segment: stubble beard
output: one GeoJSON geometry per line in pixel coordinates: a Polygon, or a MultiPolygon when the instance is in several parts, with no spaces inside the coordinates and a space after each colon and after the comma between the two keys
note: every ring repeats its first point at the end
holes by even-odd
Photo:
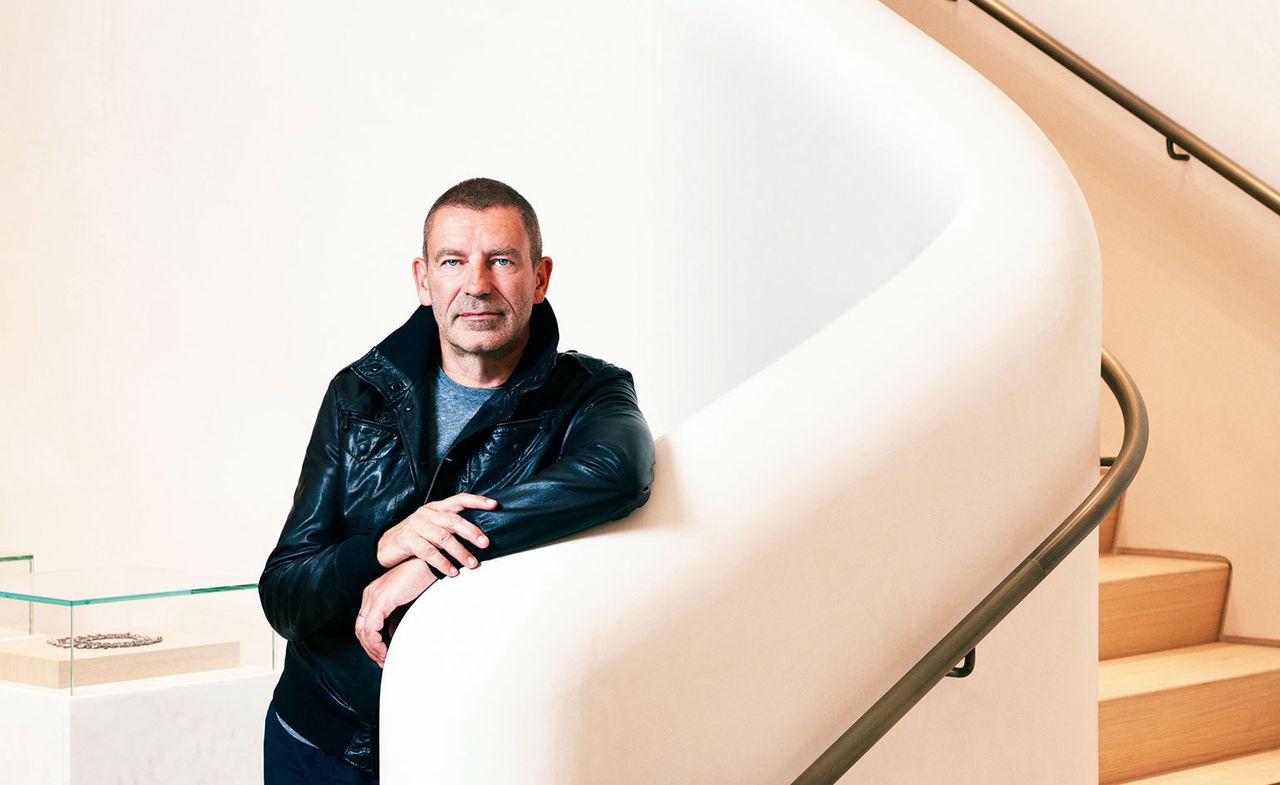
{"type": "Polygon", "coordinates": [[[493,327],[474,329],[460,314],[453,318],[453,329],[446,330],[446,340],[459,353],[483,357],[490,359],[503,359],[514,351],[520,336],[520,331],[512,331],[503,338],[503,328],[508,322],[511,313],[504,311],[492,320],[493,327]],[[490,342],[487,338],[495,335],[500,336],[501,343],[488,349],[484,346],[490,342]]]}

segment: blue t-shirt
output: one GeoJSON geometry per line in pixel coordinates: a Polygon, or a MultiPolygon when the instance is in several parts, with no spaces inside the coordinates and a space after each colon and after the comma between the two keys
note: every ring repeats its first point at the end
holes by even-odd
{"type": "Polygon", "coordinates": [[[442,367],[438,366],[435,393],[435,442],[433,446],[433,468],[439,464],[453,441],[480,408],[499,388],[480,388],[470,387],[457,383],[446,374],[442,367]]]}

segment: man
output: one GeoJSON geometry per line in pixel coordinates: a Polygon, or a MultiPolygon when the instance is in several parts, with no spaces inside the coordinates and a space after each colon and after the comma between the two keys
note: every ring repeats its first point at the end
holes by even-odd
{"type": "Polygon", "coordinates": [[[648,500],[654,461],[653,438],[636,400],[632,376],[628,371],[577,351],[559,352],[557,321],[545,297],[553,260],[543,255],[536,213],[525,199],[504,183],[478,177],[446,190],[426,215],[422,256],[412,262],[420,305],[407,322],[332,379],[324,396],[280,541],[269,557],[259,583],[262,606],[271,625],[288,641],[284,668],[266,719],[265,783],[376,783],[378,694],[389,623],[435,581],[490,558],[516,553],[628,514],[648,500]]]}

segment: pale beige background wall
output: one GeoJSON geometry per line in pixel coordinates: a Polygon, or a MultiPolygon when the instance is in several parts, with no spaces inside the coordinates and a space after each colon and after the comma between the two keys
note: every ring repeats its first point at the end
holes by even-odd
{"type": "MultiPolygon", "coordinates": [[[[1126,365],[1144,392],[1152,428],[1147,462],[1129,493],[1119,545],[1216,553],[1229,557],[1234,568],[1224,633],[1280,639],[1280,485],[1275,479],[1280,460],[1280,218],[1199,163],[1169,160],[1161,136],[970,4],[931,0],[884,0],[890,6],[974,66],[1023,108],[1056,145],[1082,187],[1098,229],[1104,273],[1103,343],[1126,365]]],[[[1240,157],[1273,164],[1276,103],[1261,95],[1224,127],[1242,131],[1269,127],[1271,132],[1210,143],[1232,144],[1240,157]]],[[[1109,57],[1137,78],[1170,66],[1141,58],[1158,54],[1164,45],[1125,40],[1126,53],[1109,57]]],[[[1020,4],[1049,24],[1067,15],[1108,16],[1114,7],[1030,0],[1020,4]]],[[[1223,37],[1215,32],[1194,60],[1209,69],[1239,62],[1239,43],[1250,37],[1223,37]]],[[[1194,126],[1231,87],[1201,88],[1181,110],[1191,130],[1205,136],[1222,122],[1194,126]]],[[[1100,424],[1104,454],[1114,454],[1122,431],[1117,409],[1107,404],[1100,424]]],[[[1278,73],[1274,49],[1255,48],[1254,68],[1270,67],[1270,80],[1278,73]]],[[[1146,16],[1157,38],[1188,20],[1161,21],[1164,10],[1146,16]]],[[[1105,28],[1102,24],[1077,21],[1062,37],[1105,28]]],[[[1257,4],[1245,4],[1245,25],[1256,25],[1257,4]]],[[[1257,73],[1241,73],[1240,81],[1260,78],[1257,73]]]]}

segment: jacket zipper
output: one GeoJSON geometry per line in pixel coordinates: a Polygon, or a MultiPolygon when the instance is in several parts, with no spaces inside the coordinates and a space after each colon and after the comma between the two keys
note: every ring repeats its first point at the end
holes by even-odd
{"type": "Polygon", "coordinates": [[[431,493],[435,484],[441,468],[446,461],[451,461],[447,451],[445,455],[437,465],[434,471],[423,502],[424,505],[431,500],[431,493]]]}
{"type": "Polygon", "coordinates": [[[546,415],[542,415],[520,420],[499,422],[493,425],[494,430],[504,427],[528,423],[543,420],[546,415]]]}
{"type": "MultiPolygon", "coordinates": [[[[441,469],[445,462],[452,462],[450,455],[453,449],[462,437],[456,439],[450,446],[441,460],[437,465],[435,469],[427,490],[423,504],[428,503],[431,499],[431,494],[441,469]]],[[[492,426],[495,431],[500,427],[521,424],[543,420],[546,415],[542,415],[515,421],[501,422],[492,426]]],[[[481,428],[466,434],[466,437],[478,432],[484,428],[481,428]]]]}
{"type": "Polygon", "coordinates": [[[385,430],[398,432],[399,430],[395,424],[391,423],[381,422],[361,417],[355,416],[350,411],[343,411],[341,417],[340,425],[342,430],[349,428],[351,420],[385,430]]]}

